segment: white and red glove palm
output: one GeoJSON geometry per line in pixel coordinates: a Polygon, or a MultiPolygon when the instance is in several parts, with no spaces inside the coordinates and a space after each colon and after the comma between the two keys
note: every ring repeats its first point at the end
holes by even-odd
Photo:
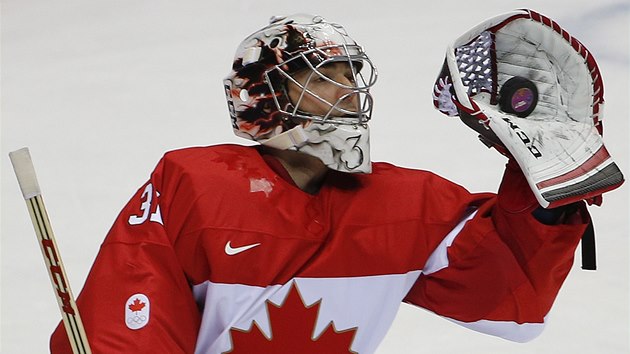
{"type": "Polygon", "coordinates": [[[600,203],[602,193],[619,187],[623,182],[623,175],[605,148],[602,137],[603,84],[595,59],[583,45],[552,20],[531,10],[517,10],[488,20],[476,26],[457,39],[448,47],[444,65],[434,87],[433,96],[434,104],[441,112],[450,116],[458,116],[469,126],[481,134],[482,141],[516,160],[541,206],[551,208],[583,200],[600,203]]]}

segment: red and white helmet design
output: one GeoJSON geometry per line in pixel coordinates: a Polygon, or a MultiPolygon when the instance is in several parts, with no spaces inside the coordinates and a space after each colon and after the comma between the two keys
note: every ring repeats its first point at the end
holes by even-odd
{"type": "Polygon", "coordinates": [[[238,47],[231,71],[224,81],[224,86],[233,128],[237,135],[251,140],[264,141],[298,126],[306,127],[313,122],[341,125],[364,125],[370,118],[372,107],[372,99],[369,90],[376,80],[376,71],[371,62],[362,49],[347,33],[341,25],[329,22],[320,16],[299,14],[286,17],[273,17],[269,25],[247,37],[238,47]],[[328,80],[349,90],[349,93],[335,102],[327,102],[305,88],[292,78],[292,74],[305,69],[311,69],[315,75],[325,78],[317,69],[327,64],[340,61],[347,62],[356,78],[352,87],[328,80]],[[302,95],[311,94],[331,108],[327,114],[316,115],[300,110],[300,102],[292,103],[287,94],[285,86],[289,80],[303,89],[302,95]],[[338,106],[341,101],[351,95],[357,96],[359,107],[357,111],[349,111],[338,106]]]}

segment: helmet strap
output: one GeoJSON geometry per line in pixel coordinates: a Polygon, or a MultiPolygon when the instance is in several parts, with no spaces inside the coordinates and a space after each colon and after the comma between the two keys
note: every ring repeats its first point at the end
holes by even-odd
{"type": "Polygon", "coordinates": [[[303,146],[307,143],[309,139],[301,125],[297,125],[297,126],[261,142],[262,145],[273,148],[282,150],[286,150],[292,148],[299,148],[303,146]]]}

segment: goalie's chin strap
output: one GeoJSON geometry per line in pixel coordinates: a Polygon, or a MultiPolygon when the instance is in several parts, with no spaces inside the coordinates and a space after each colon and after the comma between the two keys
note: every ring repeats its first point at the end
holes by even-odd
{"type": "Polygon", "coordinates": [[[290,149],[294,147],[298,148],[304,146],[308,141],[308,137],[305,132],[302,126],[299,125],[295,127],[277,135],[271,138],[261,142],[262,145],[281,150],[285,150],[290,149]]]}

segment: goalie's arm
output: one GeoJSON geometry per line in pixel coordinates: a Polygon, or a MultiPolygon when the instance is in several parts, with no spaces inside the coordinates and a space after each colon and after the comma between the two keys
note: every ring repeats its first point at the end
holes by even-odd
{"type": "Polygon", "coordinates": [[[524,342],[532,339],[541,333],[545,319],[572,264],[575,250],[589,220],[585,207],[580,204],[579,210],[567,219],[567,223],[555,225],[544,225],[531,214],[538,205],[519,169],[510,167],[506,171],[498,196],[481,205],[474,216],[460,224],[461,230],[457,233],[449,246],[445,243],[439,246],[436,252],[446,252],[446,262],[438,265],[429,261],[421,276],[407,296],[405,301],[425,308],[468,328],[514,341],[524,342]]]}
{"type": "MultiPolygon", "coordinates": [[[[153,174],[151,180],[141,187],[122,210],[107,236],[100,250],[77,301],[92,348],[95,353],[189,353],[194,351],[200,320],[199,312],[186,276],[179,262],[166,228],[169,218],[169,191],[162,181],[163,163],[160,163],[153,174]],[[163,192],[158,204],[159,192],[163,192]]],[[[51,353],[69,353],[68,342],[64,335],[64,327],[58,326],[51,339],[51,353]]]]}

